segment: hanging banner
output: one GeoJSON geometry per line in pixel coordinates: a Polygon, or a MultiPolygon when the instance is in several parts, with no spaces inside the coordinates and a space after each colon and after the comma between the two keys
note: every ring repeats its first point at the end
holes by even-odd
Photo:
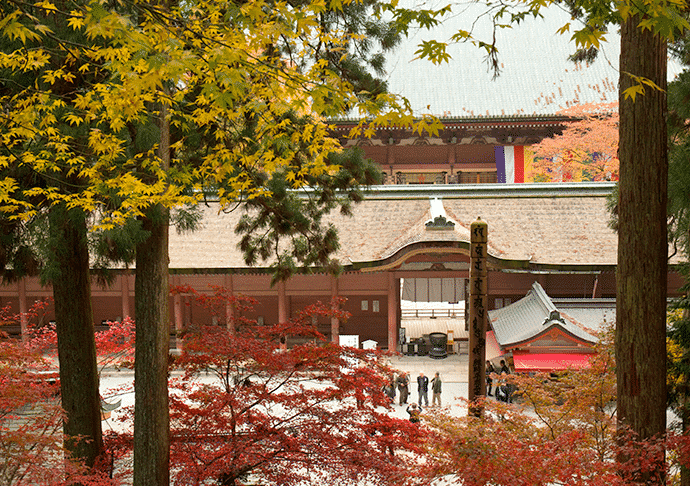
{"type": "Polygon", "coordinates": [[[522,183],[526,180],[524,179],[525,169],[525,146],[495,146],[495,157],[497,172],[497,183],[522,183]]]}

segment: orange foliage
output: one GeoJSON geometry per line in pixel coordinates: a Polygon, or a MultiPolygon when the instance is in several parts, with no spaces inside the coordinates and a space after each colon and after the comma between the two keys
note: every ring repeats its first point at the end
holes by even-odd
{"type": "Polygon", "coordinates": [[[525,177],[538,182],[569,182],[618,180],[619,175],[618,144],[618,102],[607,104],[590,104],[573,107],[558,113],[572,118],[562,133],[551,138],[546,138],[539,143],[531,146],[534,156],[534,160],[525,177]]]}
{"type": "MultiPolygon", "coordinates": [[[[603,334],[588,368],[571,370],[552,375],[542,373],[510,375],[509,380],[517,387],[516,404],[505,404],[491,400],[482,401],[478,406],[485,410],[482,418],[471,416],[458,418],[439,413],[428,417],[432,432],[427,443],[431,459],[426,464],[425,473],[430,477],[446,476],[461,479],[464,486],[505,485],[520,485],[529,486],[541,484],[580,486],[612,486],[637,483],[637,474],[651,471],[658,458],[667,451],[668,485],[679,465],[687,466],[690,461],[690,438],[669,433],[666,437],[640,441],[631,434],[616,427],[615,372],[613,333],[611,329],[603,334]]],[[[659,481],[646,484],[663,484],[659,481]]]]}

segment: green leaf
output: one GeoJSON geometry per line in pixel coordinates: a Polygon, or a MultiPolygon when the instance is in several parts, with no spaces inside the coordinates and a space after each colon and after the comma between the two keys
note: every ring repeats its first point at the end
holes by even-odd
{"type": "Polygon", "coordinates": [[[437,65],[443,62],[448,62],[451,58],[450,54],[447,53],[447,44],[433,40],[429,41],[423,41],[415,53],[417,59],[428,59],[437,65]]]}

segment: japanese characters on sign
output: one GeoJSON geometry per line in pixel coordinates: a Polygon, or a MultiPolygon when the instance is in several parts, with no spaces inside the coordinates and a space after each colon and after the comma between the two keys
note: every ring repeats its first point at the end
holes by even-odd
{"type": "Polygon", "coordinates": [[[468,306],[470,328],[469,329],[469,397],[470,402],[474,401],[477,397],[485,395],[486,391],[485,381],[486,331],[486,324],[488,308],[488,275],[487,262],[488,254],[487,250],[488,232],[487,224],[479,218],[471,226],[469,287],[468,306]]]}

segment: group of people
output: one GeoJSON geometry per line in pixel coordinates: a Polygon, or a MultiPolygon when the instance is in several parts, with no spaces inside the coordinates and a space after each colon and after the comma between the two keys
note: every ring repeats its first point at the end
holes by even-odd
{"type": "MultiPolygon", "coordinates": [[[[442,382],[438,371],[431,380],[421,372],[417,378],[418,399],[417,403],[413,402],[409,404],[406,410],[410,417],[410,422],[419,422],[421,412],[423,403],[426,408],[429,406],[428,394],[430,386],[432,393],[432,407],[436,406],[441,407],[442,382]]],[[[407,405],[410,393],[410,380],[409,373],[403,372],[395,379],[391,379],[390,384],[386,386],[385,390],[391,401],[395,402],[396,391],[396,387],[399,395],[399,406],[407,405]]]]}
{"type": "MultiPolygon", "coordinates": [[[[390,381],[383,389],[393,403],[396,398],[396,390],[399,397],[398,402],[400,406],[408,405],[406,410],[409,415],[409,420],[414,423],[419,422],[422,411],[422,406],[429,407],[428,393],[431,388],[432,395],[432,407],[441,406],[442,381],[437,371],[431,381],[422,371],[417,378],[418,401],[408,403],[410,392],[410,375],[405,371],[396,377],[392,377],[390,381]]],[[[512,373],[505,360],[501,360],[498,369],[487,359],[486,364],[486,374],[487,396],[491,397],[495,396],[496,400],[512,404],[514,387],[506,377],[512,373]]]]}
{"type": "Polygon", "coordinates": [[[494,376],[498,374],[497,382],[495,386],[495,395],[497,401],[501,401],[507,403],[512,403],[513,385],[506,380],[507,376],[511,373],[509,368],[504,360],[501,360],[498,371],[488,359],[486,362],[486,374],[487,396],[494,396],[492,393],[492,389],[494,389],[494,376]]]}

